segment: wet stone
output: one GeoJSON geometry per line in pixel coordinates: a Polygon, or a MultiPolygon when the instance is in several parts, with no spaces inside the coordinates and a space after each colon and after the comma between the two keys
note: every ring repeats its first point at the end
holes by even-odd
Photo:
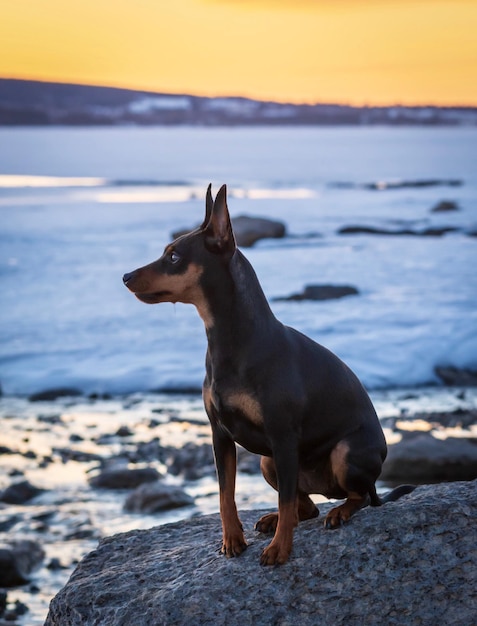
{"type": "Polygon", "coordinates": [[[128,512],[149,514],[191,505],[195,502],[187,493],[178,487],[170,485],[157,481],[157,482],[144,484],[138,487],[128,496],[124,505],[124,509],[128,512]]]}
{"type": "Polygon", "coordinates": [[[10,504],[24,504],[43,492],[44,490],[36,487],[26,480],[18,482],[12,484],[3,491],[0,495],[0,501],[10,504]]]}
{"type": "Polygon", "coordinates": [[[134,488],[143,483],[157,481],[161,476],[155,468],[149,467],[147,468],[138,468],[132,469],[126,468],[106,469],[89,479],[89,482],[92,487],[107,489],[129,489],[134,488]]]}
{"type": "Polygon", "coordinates": [[[19,540],[6,544],[0,545],[0,587],[14,587],[28,582],[29,578],[33,571],[39,568],[43,561],[45,554],[42,547],[36,542],[29,540],[19,540]]]}

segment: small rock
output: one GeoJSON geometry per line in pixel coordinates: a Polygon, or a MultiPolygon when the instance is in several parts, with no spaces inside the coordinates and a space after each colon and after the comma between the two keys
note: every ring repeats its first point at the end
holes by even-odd
{"type": "Polygon", "coordinates": [[[93,477],[89,481],[91,486],[98,488],[113,489],[129,489],[137,487],[143,483],[156,481],[161,477],[158,471],[153,468],[150,467],[146,468],[140,468],[132,469],[126,468],[106,469],[99,474],[93,477]]]}
{"type": "Polygon", "coordinates": [[[133,435],[134,434],[129,428],[129,427],[122,425],[116,432],[116,436],[121,437],[128,437],[133,435]]]}
{"type": "Polygon", "coordinates": [[[438,186],[462,186],[463,181],[456,179],[419,179],[415,180],[377,181],[363,185],[367,189],[380,191],[385,190],[391,190],[407,188],[422,188],[438,186]]]}
{"type": "Polygon", "coordinates": [[[99,532],[95,529],[91,527],[80,527],[65,535],[65,540],[81,540],[85,539],[98,538],[99,532]]]}
{"type": "Polygon", "coordinates": [[[76,450],[68,448],[53,448],[52,452],[60,456],[63,463],[70,461],[83,462],[88,463],[92,461],[101,461],[102,459],[101,455],[80,450],[76,450]]]}
{"type": "Polygon", "coordinates": [[[15,616],[15,617],[19,617],[25,615],[29,610],[28,606],[26,605],[22,602],[18,600],[16,600],[12,612],[15,616]]]}
{"type": "Polygon", "coordinates": [[[431,227],[420,230],[414,230],[410,228],[395,229],[367,226],[357,226],[356,225],[343,227],[338,230],[338,234],[368,234],[377,235],[400,236],[410,236],[439,237],[451,232],[457,231],[458,229],[454,227],[431,227]]]}
{"type": "Polygon", "coordinates": [[[29,540],[23,540],[0,546],[0,587],[14,587],[28,582],[30,574],[41,566],[44,558],[45,554],[41,546],[36,542],[29,540]]]}
{"type": "Polygon", "coordinates": [[[44,491],[44,490],[36,487],[26,480],[11,484],[0,495],[0,501],[10,504],[24,504],[44,491]]]}
{"type": "Polygon", "coordinates": [[[37,418],[38,421],[43,423],[54,424],[59,424],[63,423],[63,420],[61,415],[57,414],[50,415],[46,415],[40,414],[37,418]]]}
{"type": "Polygon", "coordinates": [[[460,229],[453,227],[430,227],[420,231],[416,231],[416,236],[440,237],[446,234],[458,231],[460,229]]]}
{"type": "Polygon", "coordinates": [[[62,397],[73,397],[82,396],[81,391],[75,388],[61,387],[63,388],[55,388],[47,389],[37,393],[32,394],[28,398],[30,402],[47,401],[52,401],[62,397]]]}
{"type": "Polygon", "coordinates": [[[57,571],[65,568],[61,563],[60,559],[56,557],[53,557],[47,565],[46,568],[52,571],[57,571]]]}
{"type": "Polygon", "coordinates": [[[2,533],[6,533],[12,528],[19,522],[22,520],[21,516],[17,515],[11,515],[13,516],[0,517],[0,532],[2,533]]]}
{"type": "Polygon", "coordinates": [[[287,297],[282,297],[274,298],[275,301],[300,301],[305,300],[320,301],[340,298],[352,295],[358,295],[359,291],[355,287],[344,285],[340,286],[332,285],[309,285],[305,287],[303,292],[291,295],[287,297]]]}
{"type": "Polygon", "coordinates": [[[98,400],[108,400],[112,398],[111,394],[107,393],[101,393],[93,392],[88,395],[88,399],[95,401],[98,400]]]}
{"type": "Polygon", "coordinates": [[[212,446],[209,444],[204,444],[198,445],[192,442],[188,442],[181,448],[170,448],[170,457],[168,460],[168,469],[171,474],[176,475],[181,475],[187,480],[196,480],[208,475],[215,475],[215,464],[212,446]]]}
{"type": "Polygon", "coordinates": [[[159,461],[163,462],[165,454],[164,448],[160,445],[158,437],[153,438],[153,439],[146,442],[142,442],[138,443],[137,447],[133,456],[136,462],[144,462],[159,461]]]}
{"type": "Polygon", "coordinates": [[[442,200],[444,201],[441,201],[437,204],[431,209],[431,212],[444,212],[455,211],[459,210],[459,206],[456,202],[447,200],[442,200]]]}
{"type": "Polygon", "coordinates": [[[436,374],[446,385],[453,386],[477,386],[477,371],[469,369],[450,366],[447,367],[439,366],[434,369],[436,374]]]}
{"type": "Polygon", "coordinates": [[[24,473],[21,469],[17,468],[11,468],[8,472],[8,476],[12,477],[20,477],[24,476],[24,473]]]}
{"type": "Polygon", "coordinates": [[[129,512],[150,514],[166,510],[178,508],[191,505],[195,502],[190,496],[181,489],[177,487],[165,484],[157,480],[156,482],[144,484],[138,487],[128,496],[124,505],[124,509],[129,512]]]}

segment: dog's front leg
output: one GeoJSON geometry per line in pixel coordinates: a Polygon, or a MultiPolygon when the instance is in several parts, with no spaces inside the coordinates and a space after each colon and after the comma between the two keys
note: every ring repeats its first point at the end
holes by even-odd
{"type": "Polygon", "coordinates": [[[220,431],[219,427],[216,426],[213,430],[213,443],[216,467],[219,485],[220,499],[220,511],[222,523],[223,535],[223,541],[222,552],[228,557],[234,557],[239,555],[246,549],[247,545],[243,532],[242,525],[238,516],[235,500],[236,456],[236,449],[235,442],[228,436],[220,431]]]}
{"type": "Polygon", "coordinates": [[[273,456],[277,474],[279,499],[278,522],[274,537],[268,547],[263,550],[261,557],[261,565],[267,565],[283,564],[287,561],[292,549],[294,528],[298,523],[297,498],[298,468],[298,450],[291,442],[290,438],[283,438],[283,441],[273,447],[273,456]]]}

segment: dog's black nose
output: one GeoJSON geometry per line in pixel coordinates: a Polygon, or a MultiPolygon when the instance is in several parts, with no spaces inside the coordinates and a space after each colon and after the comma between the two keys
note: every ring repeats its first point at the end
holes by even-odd
{"type": "Polygon", "coordinates": [[[123,275],[123,282],[126,286],[128,282],[133,276],[135,272],[131,272],[123,275]]]}

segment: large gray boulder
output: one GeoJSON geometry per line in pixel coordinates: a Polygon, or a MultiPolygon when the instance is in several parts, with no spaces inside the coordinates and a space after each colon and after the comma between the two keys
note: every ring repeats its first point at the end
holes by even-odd
{"type": "MultiPolygon", "coordinates": [[[[261,239],[270,238],[283,238],[286,234],[286,228],[285,224],[277,220],[263,217],[257,217],[245,215],[232,218],[232,223],[236,242],[239,247],[251,247],[255,243],[261,239]]],[[[171,234],[174,239],[195,229],[179,229],[171,234]]]]}
{"type": "Polygon", "coordinates": [[[475,439],[457,438],[452,437],[442,440],[436,438],[430,433],[406,436],[402,441],[388,447],[388,455],[384,463],[380,478],[385,481],[393,483],[402,482],[418,483],[447,481],[474,480],[477,476],[477,444],[475,439]]]}
{"type": "MultiPolygon", "coordinates": [[[[301,523],[296,530],[293,550],[289,563],[276,567],[259,566],[259,555],[270,539],[252,530],[259,512],[241,512],[249,548],[240,558],[227,559],[219,553],[221,536],[219,515],[200,517],[143,531],[135,531],[106,538],[78,566],[67,584],[52,601],[45,626],[77,626],[87,624],[106,626],[215,625],[240,626],[341,624],[360,625],[474,624],[477,607],[477,545],[474,537],[477,508],[477,482],[418,487],[411,495],[377,509],[367,508],[357,513],[346,527],[333,531],[325,529],[319,519],[301,523]]],[[[331,506],[322,506],[322,514],[331,506]]]]}

